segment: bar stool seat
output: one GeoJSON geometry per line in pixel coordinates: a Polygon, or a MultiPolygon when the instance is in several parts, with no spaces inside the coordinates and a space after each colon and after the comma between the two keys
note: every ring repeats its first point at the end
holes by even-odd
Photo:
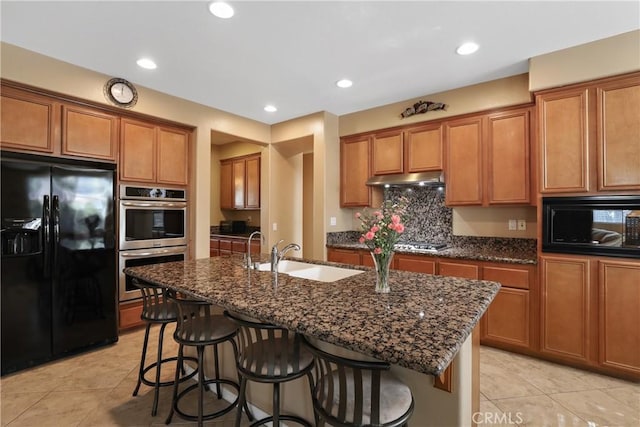
{"type": "MultiPolygon", "coordinates": [[[[177,325],[174,335],[174,340],[180,344],[177,362],[179,367],[184,359],[183,346],[192,346],[197,348],[197,362],[198,382],[187,387],[178,393],[179,376],[180,370],[176,369],[171,410],[166,420],[166,425],[171,422],[174,412],[184,419],[197,422],[200,427],[205,420],[210,420],[222,416],[235,408],[239,400],[239,393],[240,387],[238,382],[221,378],[219,364],[218,345],[228,341],[233,347],[234,357],[236,353],[236,347],[234,339],[237,333],[237,326],[222,315],[213,313],[214,306],[203,300],[186,299],[178,296],[175,292],[171,290],[167,292],[168,300],[174,302],[178,308],[177,325]],[[205,388],[210,388],[215,385],[217,398],[222,400],[222,386],[227,385],[236,391],[236,399],[221,408],[205,415],[204,411],[204,394],[205,388]],[[215,377],[208,379],[204,378],[204,350],[208,345],[213,347],[215,377]],[[193,390],[198,390],[198,407],[197,414],[188,414],[180,408],[180,404],[193,390]]],[[[250,420],[252,417],[247,410],[250,420]]]]}
{"type": "MultiPolygon", "coordinates": [[[[146,325],[140,364],[139,368],[137,384],[133,392],[133,396],[137,396],[141,383],[154,388],[154,399],[151,413],[154,417],[157,413],[159,393],[160,387],[172,386],[175,381],[160,381],[162,366],[168,363],[177,361],[177,356],[162,358],[164,331],[167,325],[171,323],[177,322],[177,306],[166,298],[166,289],[156,285],[133,278],[132,283],[141,290],[143,306],[141,314],[141,318],[146,325]],[[157,353],[156,360],[148,365],[145,366],[150,330],[153,325],[161,325],[158,336],[157,353]],[[155,378],[152,380],[147,378],[147,374],[155,369],[155,378]]],[[[189,375],[183,376],[179,381],[185,381],[193,377],[197,373],[195,371],[189,375]]],[[[184,360],[196,361],[195,358],[189,357],[184,360]]]]}
{"type": "Polygon", "coordinates": [[[260,323],[243,319],[226,311],[223,314],[239,326],[237,339],[238,343],[238,351],[236,363],[240,380],[240,399],[235,426],[239,427],[241,418],[241,407],[246,404],[246,386],[248,380],[273,384],[273,415],[251,423],[252,427],[271,422],[273,426],[279,426],[281,421],[291,421],[308,427],[312,424],[299,416],[280,414],[280,384],[297,379],[306,375],[311,382],[310,372],[313,366],[313,355],[304,347],[301,336],[271,324],[260,323]]]}
{"type": "Polygon", "coordinates": [[[413,412],[414,402],[410,388],[391,373],[389,364],[385,362],[355,360],[330,354],[318,348],[305,339],[305,344],[315,357],[314,382],[312,386],[312,399],[317,426],[325,422],[338,426],[380,426],[389,427],[405,425],[413,412]]]}

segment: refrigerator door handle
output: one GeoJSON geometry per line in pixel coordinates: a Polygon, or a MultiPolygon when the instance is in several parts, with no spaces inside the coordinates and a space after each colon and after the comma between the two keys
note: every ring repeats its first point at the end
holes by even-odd
{"type": "Polygon", "coordinates": [[[51,273],[50,248],[51,233],[50,214],[50,199],[48,195],[45,194],[43,204],[43,229],[44,235],[43,250],[43,254],[44,276],[49,278],[51,273]]]}
{"type": "Polygon", "coordinates": [[[53,264],[54,268],[57,267],[58,261],[58,247],[60,239],[60,222],[59,201],[59,197],[56,195],[54,195],[52,204],[53,216],[53,242],[54,240],[53,249],[53,264]]]}

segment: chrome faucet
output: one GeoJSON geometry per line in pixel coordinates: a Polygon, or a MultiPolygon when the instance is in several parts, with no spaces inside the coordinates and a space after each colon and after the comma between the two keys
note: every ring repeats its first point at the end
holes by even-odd
{"type": "Polygon", "coordinates": [[[287,252],[293,249],[297,251],[301,250],[301,246],[295,243],[291,243],[287,245],[280,251],[278,249],[278,245],[285,240],[280,240],[272,247],[271,252],[271,272],[277,272],[278,265],[280,261],[284,256],[287,252]]]}
{"type": "Polygon", "coordinates": [[[256,235],[260,235],[261,239],[261,245],[263,242],[263,236],[261,232],[259,231],[255,231],[250,234],[250,235],[248,239],[246,257],[246,267],[247,269],[251,269],[253,267],[252,263],[251,254],[251,246],[252,238],[256,235]]]}

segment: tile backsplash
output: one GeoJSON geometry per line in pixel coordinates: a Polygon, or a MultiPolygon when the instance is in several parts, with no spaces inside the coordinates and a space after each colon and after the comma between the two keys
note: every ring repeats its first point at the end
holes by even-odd
{"type": "Polygon", "coordinates": [[[404,221],[406,229],[401,238],[401,242],[420,241],[451,243],[452,239],[452,209],[445,206],[445,195],[444,190],[433,187],[394,187],[385,190],[385,200],[397,201],[402,195],[410,199],[404,221]]]}

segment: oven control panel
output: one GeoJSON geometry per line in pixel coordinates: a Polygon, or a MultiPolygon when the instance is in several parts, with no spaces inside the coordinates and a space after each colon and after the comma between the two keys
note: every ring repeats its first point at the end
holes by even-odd
{"type": "Polygon", "coordinates": [[[167,200],[186,201],[186,190],[173,188],[159,188],[145,187],[125,185],[121,185],[120,190],[120,198],[123,199],[146,200],[152,199],[157,200],[167,200]]]}

